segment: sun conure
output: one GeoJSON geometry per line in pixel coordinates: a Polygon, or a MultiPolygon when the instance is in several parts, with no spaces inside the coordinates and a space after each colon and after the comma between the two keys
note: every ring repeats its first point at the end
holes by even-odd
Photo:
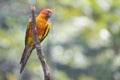
{"type": "MultiPolygon", "coordinates": [[[[53,12],[52,11],[51,9],[43,9],[40,13],[36,18],[36,27],[39,41],[41,42],[45,39],[48,34],[51,27],[50,22],[49,24],[48,20],[51,16],[53,12]]],[[[30,18],[28,23],[26,32],[25,41],[25,47],[21,58],[20,65],[21,63],[21,67],[20,74],[22,72],[30,55],[32,54],[30,53],[34,50],[32,49],[35,49],[34,38],[32,28],[32,22],[31,18],[30,18]]]]}

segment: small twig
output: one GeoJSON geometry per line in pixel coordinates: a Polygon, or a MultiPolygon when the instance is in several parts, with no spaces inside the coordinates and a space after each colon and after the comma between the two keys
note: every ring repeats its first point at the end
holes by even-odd
{"type": "Polygon", "coordinates": [[[32,20],[32,28],[34,37],[34,41],[37,53],[39,59],[42,65],[43,70],[44,74],[44,80],[50,80],[50,71],[49,70],[45,59],[41,49],[40,42],[37,35],[36,24],[35,15],[35,11],[36,9],[34,5],[31,6],[32,20]]]}

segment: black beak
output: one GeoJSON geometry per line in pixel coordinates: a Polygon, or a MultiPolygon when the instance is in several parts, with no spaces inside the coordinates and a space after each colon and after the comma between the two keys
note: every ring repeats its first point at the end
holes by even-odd
{"type": "Polygon", "coordinates": [[[50,18],[52,14],[50,13],[48,13],[47,16],[47,18],[50,18]]]}

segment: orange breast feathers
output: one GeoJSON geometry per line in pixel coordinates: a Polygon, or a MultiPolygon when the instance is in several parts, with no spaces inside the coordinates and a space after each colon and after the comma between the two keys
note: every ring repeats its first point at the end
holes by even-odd
{"type": "MultiPolygon", "coordinates": [[[[39,40],[41,40],[45,33],[48,26],[47,27],[48,23],[46,21],[42,20],[37,20],[36,18],[36,24],[37,32],[39,40]]],[[[32,22],[29,27],[30,27],[29,32],[29,37],[28,42],[29,40],[31,44],[32,42],[33,44],[34,40],[32,28],[32,22]]]]}

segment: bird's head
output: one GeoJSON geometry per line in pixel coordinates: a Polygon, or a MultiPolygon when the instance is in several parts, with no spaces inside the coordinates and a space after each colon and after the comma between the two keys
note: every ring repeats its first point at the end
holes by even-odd
{"type": "Polygon", "coordinates": [[[49,19],[51,16],[53,12],[51,9],[43,9],[40,14],[41,16],[47,19],[49,19]]]}

